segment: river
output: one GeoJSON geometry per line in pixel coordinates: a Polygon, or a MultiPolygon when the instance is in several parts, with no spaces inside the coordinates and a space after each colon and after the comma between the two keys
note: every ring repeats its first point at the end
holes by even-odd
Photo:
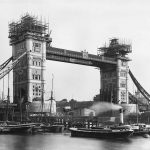
{"type": "Polygon", "coordinates": [[[25,135],[0,135],[0,150],[150,150],[150,138],[137,137],[133,137],[125,140],[106,140],[102,139],[84,138],[80,138],[70,137],[70,133],[62,134],[55,134],[47,133],[45,134],[25,135]]]}

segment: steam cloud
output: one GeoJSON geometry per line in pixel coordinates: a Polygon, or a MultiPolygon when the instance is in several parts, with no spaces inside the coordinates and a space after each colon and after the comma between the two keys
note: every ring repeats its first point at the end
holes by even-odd
{"type": "Polygon", "coordinates": [[[122,108],[120,105],[118,105],[111,103],[103,102],[99,102],[94,104],[89,108],[95,111],[96,113],[97,114],[98,114],[112,110],[118,110],[122,108]]]}

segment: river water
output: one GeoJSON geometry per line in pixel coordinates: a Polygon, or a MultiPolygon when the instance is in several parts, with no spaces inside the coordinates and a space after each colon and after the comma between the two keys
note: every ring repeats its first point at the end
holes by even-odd
{"type": "Polygon", "coordinates": [[[150,150],[150,138],[137,137],[133,137],[125,140],[117,140],[111,139],[113,140],[108,140],[89,138],[82,138],[70,137],[70,133],[62,134],[55,134],[47,133],[45,134],[25,135],[0,135],[0,150],[150,150]]]}

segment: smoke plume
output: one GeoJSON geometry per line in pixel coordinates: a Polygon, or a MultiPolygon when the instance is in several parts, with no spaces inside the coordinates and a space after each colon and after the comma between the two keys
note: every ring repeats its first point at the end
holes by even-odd
{"type": "Polygon", "coordinates": [[[90,108],[90,109],[94,110],[96,114],[98,114],[112,110],[118,110],[122,108],[120,105],[112,104],[114,103],[100,102],[96,102],[98,103],[94,103],[90,108]]]}

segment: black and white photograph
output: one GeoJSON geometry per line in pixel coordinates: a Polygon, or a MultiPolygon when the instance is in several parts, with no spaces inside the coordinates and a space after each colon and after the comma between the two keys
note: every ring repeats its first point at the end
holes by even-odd
{"type": "Polygon", "coordinates": [[[149,68],[150,54],[150,0],[1,0],[0,3],[0,150],[150,150],[150,72],[149,68]]]}

